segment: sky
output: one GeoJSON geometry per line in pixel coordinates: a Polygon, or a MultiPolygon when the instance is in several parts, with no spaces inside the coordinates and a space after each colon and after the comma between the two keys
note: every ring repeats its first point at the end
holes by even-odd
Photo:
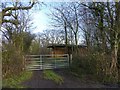
{"type": "Polygon", "coordinates": [[[34,26],[36,27],[33,31],[33,33],[43,32],[41,31],[52,28],[50,24],[51,24],[51,17],[48,15],[50,14],[52,9],[51,5],[54,5],[58,3],[47,2],[43,4],[40,8],[41,9],[32,9],[32,15],[34,26]]]}
{"type": "MultiPolygon", "coordinates": [[[[42,1],[46,4],[44,5],[43,5],[39,8],[41,9],[34,9],[30,10],[32,11],[31,17],[32,15],[34,26],[35,27],[37,27],[31,32],[36,33],[44,31],[42,30],[50,29],[51,27],[50,23],[51,24],[50,20],[51,22],[50,16],[47,15],[50,14],[50,10],[53,8],[50,6],[56,6],[61,2],[70,2],[70,0],[40,0],[42,1]],[[52,2],[53,1],[55,2],[52,2]]],[[[80,0],[81,2],[84,1],[92,1],[90,0],[80,0]]],[[[2,0],[2,2],[5,2],[9,0],[7,0],[2,0]]],[[[30,0],[25,0],[26,2],[30,0]]],[[[79,0],[75,0],[77,1],[79,0]]],[[[24,2],[23,0],[22,2],[24,2]]]]}
{"type": "Polygon", "coordinates": [[[32,14],[34,26],[36,27],[33,31],[34,33],[41,32],[46,29],[47,29],[48,25],[49,27],[49,21],[48,23],[49,19],[49,18],[46,14],[46,13],[48,9],[46,8],[44,8],[40,10],[34,10],[32,14]]]}
{"type": "MultiPolygon", "coordinates": [[[[47,14],[50,14],[50,10],[53,8],[50,6],[56,6],[60,3],[63,2],[64,3],[66,1],[66,2],[70,0],[42,0],[40,1],[43,1],[45,5],[43,5],[39,7],[41,9],[32,9],[32,17],[33,19],[34,27],[37,27],[33,30],[33,34],[34,33],[42,32],[44,30],[52,28],[51,27],[50,23],[51,25],[51,20],[49,15],[47,14]],[[52,2],[53,1],[55,2],[52,2]]],[[[81,2],[84,1],[92,1],[90,0],[80,0],[81,2]]],[[[75,0],[77,1],[79,0],[75,0]]],[[[102,1],[104,0],[100,0],[102,1]]],[[[110,1],[112,0],[108,0],[110,1]]]]}
{"type": "Polygon", "coordinates": [[[51,18],[50,20],[51,17],[47,14],[50,14],[52,9],[53,9],[53,6],[57,6],[60,4],[57,2],[52,2],[54,3],[50,2],[46,2],[48,3],[44,3],[46,4],[44,5],[39,9],[41,10],[37,9],[33,9],[32,12],[33,22],[35,27],[37,27],[31,32],[38,34],[38,33],[44,31],[42,30],[47,30],[48,28],[48,30],[52,29],[51,22],[51,18]]]}
{"type": "MultiPolygon", "coordinates": [[[[52,1],[52,0],[45,0],[47,1],[43,0],[41,1],[44,1],[44,4],[37,9],[35,9],[35,8],[31,10],[31,15],[33,19],[34,27],[37,27],[33,29],[35,30],[32,30],[32,32],[37,34],[39,32],[43,32],[41,31],[46,30],[52,28],[50,24],[51,24],[51,20],[49,15],[47,14],[51,14],[50,13],[52,9],[51,5],[52,6],[56,6],[59,5],[60,2],[65,2],[66,0],[53,0],[55,2],[49,2],[52,1]]],[[[8,0],[2,0],[3,2],[8,0]]],[[[68,0],[66,1],[70,1],[68,0]]]]}
{"type": "Polygon", "coordinates": [[[53,27],[51,25],[51,16],[50,15],[52,10],[54,10],[53,7],[57,7],[58,6],[62,3],[66,3],[64,2],[44,2],[44,4],[38,8],[41,8],[39,9],[34,8],[31,10],[32,14],[33,22],[35,27],[37,27],[33,30],[33,34],[34,33],[42,32],[43,30],[52,29],[53,27]]]}

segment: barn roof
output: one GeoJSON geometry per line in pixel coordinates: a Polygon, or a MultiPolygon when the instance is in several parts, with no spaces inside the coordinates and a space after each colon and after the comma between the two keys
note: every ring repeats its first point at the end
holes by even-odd
{"type": "MultiPolygon", "coordinates": [[[[67,46],[64,44],[51,44],[46,47],[48,48],[55,48],[53,47],[63,48],[67,46]]],[[[84,47],[88,47],[85,45],[78,45],[78,48],[84,47]]],[[[76,47],[76,45],[67,45],[69,48],[74,47],[76,47]]]]}

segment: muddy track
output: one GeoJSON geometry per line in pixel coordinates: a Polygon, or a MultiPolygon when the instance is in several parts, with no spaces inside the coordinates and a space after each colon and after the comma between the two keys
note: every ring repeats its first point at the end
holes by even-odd
{"type": "Polygon", "coordinates": [[[116,86],[109,86],[101,84],[97,82],[88,80],[89,79],[83,80],[81,80],[77,78],[65,70],[54,70],[54,71],[63,77],[64,83],[60,85],[59,85],[54,82],[50,80],[47,80],[43,79],[42,72],[43,71],[35,71],[34,70],[33,75],[31,79],[26,81],[21,84],[24,86],[30,88],[116,88],[116,86]]]}

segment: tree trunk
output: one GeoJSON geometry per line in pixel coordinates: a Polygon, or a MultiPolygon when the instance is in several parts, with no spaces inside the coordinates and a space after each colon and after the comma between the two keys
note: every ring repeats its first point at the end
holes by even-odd
{"type": "Polygon", "coordinates": [[[113,73],[115,73],[116,78],[118,79],[118,67],[117,66],[118,62],[117,58],[118,60],[118,54],[119,46],[118,48],[119,43],[119,39],[120,40],[118,36],[119,36],[119,31],[120,27],[119,22],[120,24],[120,2],[116,2],[115,5],[115,13],[116,17],[115,15],[115,21],[114,34],[114,42],[113,40],[114,43],[112,51],[112,59],[110,71],[113,73]]]}
{"type": "Polygon", "coordinates": [[[67,46],[68,42],[67,35],[67,31],[66,22],[64,22],[64,26],[65,34],[65,43],[67,46]]]}
{"type": "Polygon", "coordinates": [[[66,22],[64,22],[64,26],[65,34],[65,40],[66,50],[66,54],[68,54],[68,44],[67,31],[67,27],[66,22]]]}

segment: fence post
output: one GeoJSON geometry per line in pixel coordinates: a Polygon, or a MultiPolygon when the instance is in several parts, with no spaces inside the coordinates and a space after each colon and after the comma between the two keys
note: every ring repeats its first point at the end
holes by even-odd
{"type": "Polygon", "coordinates": [[[56,68],[56,55],[55,58],[55,64],[54,68],[56,68]]]}
{"type": "Polygon", "coordinates": [[[68,67],[70,65],[69,54],[67,54],[68,63],[68,67]]]}
{"type": "Polygon", "coordinates": [[[70,54],[70,63],[72,63],[72,54],[70,54]]]}
{"type": "Polygon", "coordinates": [[[40,69],[44,69],[43,68],[42,56],[40,54],[40,69]]]}

